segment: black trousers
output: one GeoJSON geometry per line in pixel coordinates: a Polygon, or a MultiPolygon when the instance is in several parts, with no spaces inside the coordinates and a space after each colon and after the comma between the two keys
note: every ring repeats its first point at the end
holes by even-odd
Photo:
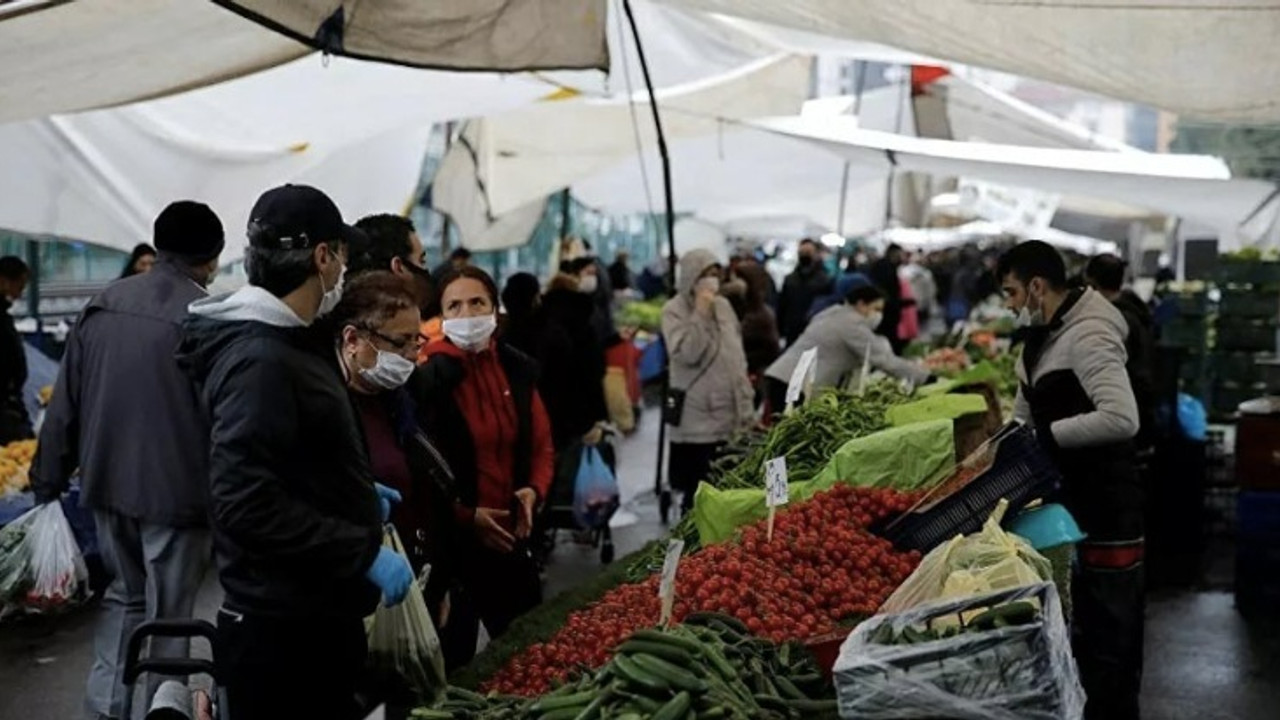
{"type": "Polygon", "coordinates": [[[1141,559],[1142,543],[1141,539],[1128,542],[1100,542],[1086,541],[1080,545],[1080,565],[1073,579],[1072,594],[1074,607],[1073,646],[1087,698],[1085,720],[1140,720],[1139,698],[1144,658],[1145,577],[1141,559]]]}
{"type": "Polygon", "coordinates": [[[712,464],[723,451],[726,443],[678,443],[672,442],[669,447],[668,477],[672,488],[682,493],[682,509],[685,513],[692,509],[698,483],[706,479],[712,464]]]}
{"type": "Polygon", "coordinates": [[[366,714],[356,698],[363,679],[367,652],[366,634],[362,619],[299,619],[240,615],[223,609],[218,612],[216,662],[221,681],[227,688],[230,720],[279,720],[283,718],[331,718],[335,720],[357,720],[366,714]]]}
{"type": "Polygon", "coordinates": [[[450,617],[440,636],[448,673],[464,666],[474,659],[479,626],[482,621],[490,638],[500,637],[517,618],[540,604],[543,599],[540,577],[535,561],[526,545],[520,543],[513,552],[504,554],[483,547],[471,546],[458,564],[462,586],[451,599],[450,617]]]}

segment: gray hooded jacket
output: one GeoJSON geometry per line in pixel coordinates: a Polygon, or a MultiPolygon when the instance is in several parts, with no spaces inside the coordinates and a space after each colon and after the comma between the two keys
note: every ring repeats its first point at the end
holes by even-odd
{"type": "Polygon", "coordinates": [[[816,347],[818,351],[813,385],[815,389],[841,386],[843,380],[854,387],[860,381],[864,359],[869,354],[869,366],[897,378],[920,384],[931,374],[923,366],[896,356],[888,340],[877,334],[867,319],[847,304],[842,303],[825,309],[816,315],[804,332],[766,372],[766,376],[785,383],[789,381],[803,353],[816,347]]]}
{"type": "Polygon", "coordinates": [[[672,388],[685,390],[687,394],[681,424],[669,430],[671,441],[677,443],[713,444],[727,441],[736,432],[749,426],[754,418],[753,399],[739,322],[728,300],[718,296],[709,313],[696,310],[694,286],[701,274],[719,261],[707,250],[695,250],[685,254],[679,261],[678,294],[663,307],[662,330],[670,360],[670,383],[672,388]]]}

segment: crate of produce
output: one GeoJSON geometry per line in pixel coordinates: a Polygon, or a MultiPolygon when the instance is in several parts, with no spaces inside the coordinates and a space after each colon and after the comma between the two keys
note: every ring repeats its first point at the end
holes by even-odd
{"type": "Polygon", "coordinates": [[[1217,326],[1216,345],[1218,349],[1226,351],[1275,352],[1277,341],[1277,329],[1274,321],[1248,321],[1230,320],[1225,318],[1220,320],[1217,326]]]}
{"type": "Polygon", "coordinates": [[[1280,262],[1255,260],[1245,261],[1223,259],[1218,268],[1218,276],[1220,284],[1228,286],[1256,286],[1271,287],[1280,286],[1280,262]]]}
{"type": "Polygon", "coordinates": [[[1208,333],[1208,326],[1204,318],[1179,317],[1160,328],[1159,344],[1163,346],[1188,348],[1194,351],[1205,347],[1208,333]]]}
{"type": "Polygon", "coordinates": [[[1274,318],[1280,315],[1280,295],[1273,291],[1234,289],[1223,290],[1219,304],[1219,317],[1224,318],[1274,318]]]}
{"type": "Polygon", "coordinates": [[[923,605],[902,613],[876,616],[858,626],[841,648],[834,672],[841,717],[883,720],[920,717],[979,718],[1019,718],[1023,720],[1067,720],[1081,717],[1085,700],[1058,597],[1051,582],[1036,585],[923,605]]]}
{"type": "Polygon", "coordinates": [[[1220,382],[1229,382],[1237,385],[1250,386],[1260,382],[1263,377],[1263,370],[1257,363],[1272,356],[1265,353],[1234,352],[1218,352],[1210,356],[1209,365],[1210,372],[1214,378],[1220,382]]]}
{"type": "Polygon", "coordinates": [[[1209,306],[1209,299],[1207,293],[1203,291],[1197,292],[1181,292],[1167,296],[1167,300],[1173,307],[1179,316],[1202,317],[1208,314],[1209,306]]]}
{"type": "Polygon", "coordinates": [[[956,535],[977,532],[1002,498],[1009,502],[1009,516],[1014,515],[1031,501],[1046,496],[1055,490],[1061,479],[1058,469],[1037,442],[1031,429],[1012,422],[962,461],[952,475],[927,493],[912,509],[880,528],[880,534],[899,548],[927,551],[956,535]]]}

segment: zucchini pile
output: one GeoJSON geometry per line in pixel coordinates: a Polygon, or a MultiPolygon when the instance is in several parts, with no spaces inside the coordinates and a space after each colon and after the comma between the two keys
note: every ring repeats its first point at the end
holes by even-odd
{"type": "Polygon", "coordinates": [[[638,631],[622,644],[609,664],[536,700],[509,696],[487,696],[451,687],[444,701],[432,708],[415,710],[411,716],[420,720],[693,720],[783,720],[838,717],[833,688],[820,671],[813,657],[801,646],[789,644],[778,646],[753,636],[736,618],[716,613],[694,613],[682,625],[669,629],[646,629],[638,631]]]}
{"type": "Polygon", "coordinates": [[[981,632],[1008,627],[1032,624],[1039,621],[1041,617],[1038,605],[1032,601],[1020,600],[995,606],[973,616],[966,622],[956,622],[947,617],[933,618],[923,626],[907,625],[896,630],[890,622],[882,623],[870,637],[870,642],[880,645],[911,645],[952,638],[967,632],[981,632]],[[938,620],[949,620],[945,624],[938,620]]]}

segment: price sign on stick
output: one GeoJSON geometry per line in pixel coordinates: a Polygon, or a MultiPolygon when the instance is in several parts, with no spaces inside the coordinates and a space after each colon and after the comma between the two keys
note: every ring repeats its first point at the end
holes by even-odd
{"type": "Polygon", "coordinates": [[[665,626],[669,625],[675,598],[675,583],[678,567],[685,544],[683,540],[673,539],[669,541],[661,573],[659,589],[659,596],[661,603],[661,625],[665,626]]]}
{"type": "Polygon", "coordinates": [[[767,540],[771,542],[776,508],[789,502],[789,488],[786,461],[785,456],[781,456],[765,462],[766,488],[766,504],[768,509],[767,532],[767,540]]]}
{"type": "Polygon", "coordinates": [[[800,357],[789,381],[785,399],[786,404],[788,408],[792,407],[806,390],[808,386],[812,384],[816,369],[817,348],[815,347],[804,352],[800,357]]]}

